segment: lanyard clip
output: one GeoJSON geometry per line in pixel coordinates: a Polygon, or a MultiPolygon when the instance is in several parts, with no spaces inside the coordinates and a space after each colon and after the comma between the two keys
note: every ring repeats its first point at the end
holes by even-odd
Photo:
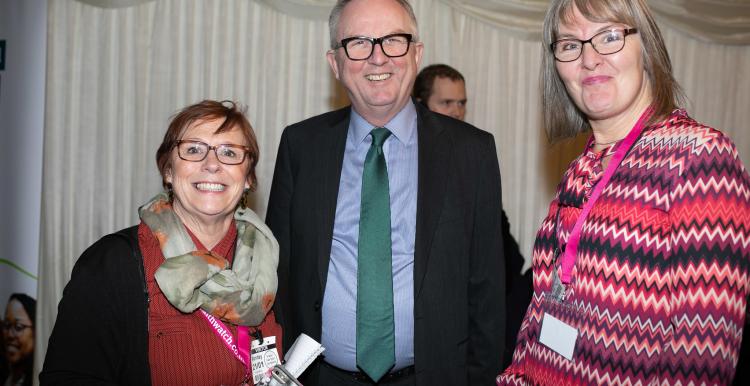
{"type": "Polygon", "coordinates": [[[271,377],[263,380],[259,385],[262,386],[303,386],[283,365],[275,365],[271,372],[271,377]]]}
{"type": "Polygon", "coordinates": [[[264,340],[262,332],[260,329],[261,328],[254,328],[251,334],[253,337],[255,339],[261,342],[264,340]]]}

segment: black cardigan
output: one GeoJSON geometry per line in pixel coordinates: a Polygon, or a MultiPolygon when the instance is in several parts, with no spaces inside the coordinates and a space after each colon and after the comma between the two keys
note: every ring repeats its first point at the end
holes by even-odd
{"type": "Polygon", "coordinates": [[[86,250],[77,261],[58,307],[58,314],[50,339],[40,378],[40,385],[150,385],[150,370],[148,362],[148,296],[137,234],[137,225],[103,237],[86,250]]]}

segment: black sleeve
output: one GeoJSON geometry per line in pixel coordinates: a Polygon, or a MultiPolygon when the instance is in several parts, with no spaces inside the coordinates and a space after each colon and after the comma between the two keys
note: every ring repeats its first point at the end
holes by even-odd
{"type": "Polygon", "coordinates": [[[519,246],[510,232],[510,225],[509,220],[505,211],[501,210],[502,221],[503,247],[506,264],[506,296],[515,286],[515,282],[521,275],[521,270],[525,262],[525,260],[520,251],[519,246]]]}
{"type": "Polygon", "coordinates": [[[507,312],[504,356],[503,361],[503,368],[507,368],[511,363],[517,336],[522,321],[525,315],[526,310],[531,300],[533,288],[532,277],[532,273],[530,269],[523,274],[521,273],[525,260],[516,241],[511,234],[509,220],[503,209],[502,214],[504,252],[506,263],[506,308],[507,312]]]}
{"type": "MultiPolygon", "coordinates": [[[[291,165],[288,135],[287,129],[282,135],[278,151],[267,210],[266,222],[278,241],[280,247],[279,262],[277,272],[279,282],[274,309],[277,319],[285,332],[296,331],[290,324],[291,320],[289,312],[289,282],[291,230],[291,202],[294,189],[294,183],[291,165]]],[[[293,333],[285,333],[283,347],[291,347],[292,339],[296,338],[293,333]]]]}
{"type": "Polygon", "coordinates": [[[147,336],[147,296],[144,292],[144,281],[139,252],[133,249],[127,239],[114,235],[108,235],[98,241],[84,252],[75,264],[70,281],[65,287],[62,299],[58,306],[58,314],[50,339],[40,378],[40,385],[142,385],[151,383],[148,367],[147,336]]]}
{"type": "Polygon", "coordinates": [[[505,332],[505,268],[501,222],[501,184],[498,161],[493,138],[489,137],[483,144],[480,154],[479,182],[476,203],[476,213],[473,232],[469,294],[470,347],[468,360],[469,370],[469,384],[474,385],[491,384],[501,369],[505,332]]]}

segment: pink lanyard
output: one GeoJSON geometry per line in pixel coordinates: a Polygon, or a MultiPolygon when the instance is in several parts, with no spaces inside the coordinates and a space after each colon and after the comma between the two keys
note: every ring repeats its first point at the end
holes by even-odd
{"type": "Polygon", "coordinates": [[[217,318],[201,309],[200,310],[201,314],[212,328],[215,333],[225,345],[229,351],[233,353],[238,360],[245,365],[246,369],[245,377],[247,379],[250,373],[250,366],[251,366],[249,345],[249,328],[246,326],[238,326],[237,329],[238,333],[237,344],[234,343],[234,338],[228,328],[217,318]]]}
{"type": "MultiPolygon", "coordinates": [[[[629,150],[641,134],[647,120],[651,115],[653,108],[649,107],[643,113],[633,128],[629,133],[617,146],[614,154],[609,162],[604,174],[593,190],[589,200],[585,203],[581,213],[578,218],[570,235],[562,257],[560,278],[563,284],[570,284],[572,277],[572,273],[575,263],[583,224],[604,189],[629,150]]],[[[587,143],[587,149],[593,140],[593,135],[587,143]]]]}

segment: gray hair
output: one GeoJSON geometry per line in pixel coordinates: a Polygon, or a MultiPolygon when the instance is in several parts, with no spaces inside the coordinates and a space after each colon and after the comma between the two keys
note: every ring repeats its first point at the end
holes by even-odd
{"type": "MultiPolygon", "coordinates": [[[[344,8],[353,0],[338,0],[336,4],[331,11],[329,18],[329,25],[330,43],[331,49],[335,49],[339,43],[336,39],[336,34],[340,19],[340,16],[344,8]]],[[[419,41],[418,36],[418,30],[416,16],[408,0],[394,0],[405,10],[406,10],[410,18],[414,25],[415,32],[414,41],[419,41]]]]}
{"type": "Polygon", "coordinates": [[[652,123],[667,116],[677,107],[683,105],[685,98],[683,91],[673,76],[671,62],[660,31],[645,0],[610,0],[606,1],[588,0],[553,0],[544,20],[542,46],[542,62],[540,74],[540,82],[542,97],[541,103],[544,127],[551,142],[575,136],[590,129],[588,118],[578,108],[568,94],[565,86],[557,73],[554,56],[550,46],[557,38],[560,23],[571,23],[574,5],[586,19],[598,22],[617,22],[626,24],[638,29],[638,34],[642,43],[642,58],[649,81],[653,99],[654,113],[648,123],[652,123]]]}

